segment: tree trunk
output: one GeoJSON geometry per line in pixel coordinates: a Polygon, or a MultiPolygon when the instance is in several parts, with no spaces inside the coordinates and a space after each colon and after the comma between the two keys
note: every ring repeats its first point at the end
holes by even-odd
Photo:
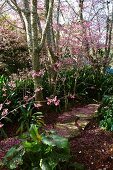
{"type": "MultiPolygon", "coordinates": [[[[40,57],[41,49],[39,49],[38,44],[39,43],[38,40],[38,36],[37,21],[37,0],[31,0],[31,22],[32,38],[32,51],[31,55],[32,59],[32,67],[33,69],[37,74],[40,70],[40,57]]],[[[39,76],[35,76],[37,77],[34,77],[34,82],[35,96],[35,100],[37,103],[41,103],[41,102],[43,99],[42,91],[36,91],[37,88],[41,87],[41,78],[39,76]]]]}

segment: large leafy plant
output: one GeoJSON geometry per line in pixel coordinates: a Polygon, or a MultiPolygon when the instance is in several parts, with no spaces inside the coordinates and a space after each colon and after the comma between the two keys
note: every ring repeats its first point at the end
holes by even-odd
{"type": "MultiPolygon", "coordinates": [[[[58,163],[67,161],[69,158],[69,154],[70,150],[69,149],[69,145],[68,140],[62,137],[57,135],[54,131],[50,131],[46,132],[45,131],[41,132],[41,135],[39,132],[39,127],[36,126],[38,125],[33,124],[32,123],[28,133],[23,134],[23,136],[19,145],[16,145],[9,150],[6,155],[4,159],[4,165],[5,165],[10,169],[15,169],[19,167],[20,169],[24,170],[28,169],[29,170],[52,170],[61,169],[60,164],[58,163]]],[[[63,169],[66,169],[66,165],[65,163],[63,169]]]]}

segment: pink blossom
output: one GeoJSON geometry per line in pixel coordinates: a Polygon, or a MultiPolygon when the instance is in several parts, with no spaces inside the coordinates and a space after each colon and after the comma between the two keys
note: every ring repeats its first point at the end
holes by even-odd
{"type": "Polygon", "coordinates": [[[52,99],[47,97],[46,96],[47,101],[47,105],[51,105],[52,103],[52,99]]]}
{"type": "Polygon", "coordinates": [[[44,75],[45,71],[45,69],[41,69],[40,71],[36,72],[35,70],[31,71],[31,75],[33,78],[38,77],[42,77],[44,75]]]}
{"type": "Polygon", "coordinates": [[[55,106],[58,106],[60,102],[60,100],[58,100],[54,102],[55,106]]]}
{"type": "Polygon", "coordinates": [[[33,78],[37,77],[37,73],[33,70],[32,72],[31,70],[31,75],[33,78]]]}
{"type": "Polygon", "coordinates": [[[51,100],[54,102],[58,101],[57,100],[57,96],[56,96],[51,100]]]}
{"type": "Polygon", "coordinates": [[[24,100],[28,100],[28,96],[24,96],[24,100]]]}
{"type": "Polygon", "coordinates": [[[43,76],[45,72],[45,69],[43,69],[38,72],[38,76],[43,76]]]}
{"type": "Polygon", "coordinates": [[[2,128],[4,124],[3,125],[0,121],[0,128],[2,128]]]}
{"type": "Polygon", "coordinates": [[[0,110],[2,110],[3,106],[3,104],[0,104],[0,110]]]}
{"type": "Polygon", "coordinates": [[[48,106],[49,105],[54,104],[56,106],[58,106],[60,102],[61,101],[57,99],[57,96],[53,97],[55,98],[50,98],[46,97],[47,101],[48,106]]]}
{"type": "Polygon", "coordinates": [[[8,95],[5,93],[3,93],[4,98],[6,96],[8,95]]]}
{"type": "Polygon", "coordinates": [[[6,116],[8,113],[8,109],[3,109],[3,111],[1,115],[3,116],[1,117],[6,117],[6,116]]]}

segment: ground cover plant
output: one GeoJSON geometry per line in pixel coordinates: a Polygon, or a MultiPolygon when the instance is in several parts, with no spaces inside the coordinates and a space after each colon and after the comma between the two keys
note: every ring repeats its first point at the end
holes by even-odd
{"type": "MultiPolygon", "coordinates": [[[[39,130],[37,125],[33,124],[31,124],[31,126],[27,134],[23,134],[23,137],[19,144],[11,148],[7,153],[4,159],[4,164],[6,164],[7,165],[9,169],[15,169],[18,167],[20,167],[20,169],[52,169],[56,169],[57,166],[59,162],[64,162],[64,166],[62,168],[66,169],[65,161],[68,161],[69,157],[69,145],[68,140],[64,138],[57,135],[54,131],[50,131],[45,134],[45,132],[41,134],[39,134],[39,130]]],[[[61,169],[60,164],[58,169],[61,169]]]]}

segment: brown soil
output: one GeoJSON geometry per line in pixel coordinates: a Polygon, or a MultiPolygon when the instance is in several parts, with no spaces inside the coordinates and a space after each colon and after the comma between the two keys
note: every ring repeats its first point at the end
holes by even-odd
{"type": "Polygon", "coordinates": [[[82,132],[80,136],[71,140],[70,142],[71,150],[72,160],[80,163],[85,165],[85,169],[88,170],[113,170],[113,133],[109,132],[107,132],[99,128],[95,125],[94,127],[88,127],[90,128],[82,132]]]}

